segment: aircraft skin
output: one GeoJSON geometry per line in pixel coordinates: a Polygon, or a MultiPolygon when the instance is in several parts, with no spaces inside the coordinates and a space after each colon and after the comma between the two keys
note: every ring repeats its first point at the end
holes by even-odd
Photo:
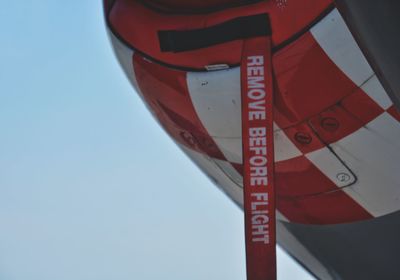
{"type": "Polygon", "coordinates": [[[128,78],[156,119],[177,144],[221,190],[239,206],[243,206],[240,64],[242,41],[236,40],[194,50],[179,52],[161,52],[158,34],[159,30],[190,30],[212,26],[237,17],[268,13],[271,21],[273,47],[272,60],[275,82],[274,109],[275,180],[277,196],[277,236],[279,244],[315,276],[320,279],[400,279],[400,271],[396,257],[400,249],[400,211],[400,115],[364,55],[335,5],[331,0],[263,1],[214,1],[216,8],[210,10],[208,1],[174,1],[162,0],[151,2],[128,0],[116,0],[104,2],[108,31],[117,57],[128,78]]]}
{"type": "Polygon", "coordinates": [[[378,6],[374,0],[335,0],[341,13],[372,67],[379,77],[385,89],[398,109],[400,108],[400,81],[397,76],[400,71],[400,59],[398,59],[398,50],[400,47],[400,41],[398,38],[398,26],[400,26],[400,19],[396,13],[400,8],[400,2],[396,1],[386,0],[380,1],[378,6]]]}

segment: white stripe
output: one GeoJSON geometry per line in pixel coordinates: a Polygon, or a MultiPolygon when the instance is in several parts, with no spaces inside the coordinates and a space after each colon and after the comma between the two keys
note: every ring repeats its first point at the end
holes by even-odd
{"type": "Polygon", "coordinates": [[[342,188],[348,186],[354,183],[356,179],[346,166],[344,166],[342,162],[327,148],[323,148],[305,155],[326,177],[328,177],[337,187],[342,188]]]}
{"type": "Polygon", "coordinates": [[[349,167],[354,172],[357,177],[357,181],[354,185],[343,189],[346,193],[354,199],[374,216],[379,216],[400,210],[400,150],[397,144],[394,143],[395,139],[400,139],[400,124],[394,120],[385,112],[383,115],[377,118],[364,127],[352,134],[331,145],[335,152],[349,167]]]}
{"type": "Polygon", "coordinates": [[[289,222],[288,218],[281,213],[282,212],[276,211],[276,218],[278,221],[289,222]]]}
{"type": "Polygon", "coordinates": [[[326,54],[357,86],[360,86],[373,75],[373,71],[361,51],[354,39],[343,19],[337,10],[335,9],[319,23],[312,28],[311,32],[314,37],[326,54]]]}
{"type": "MultiPolygon", "coordinates": [[[[392,149],[396,149],[400,152],[400,123],[393,117],[389,113],[385,112],[365,126],[369,129],[369,130],[375,134],[381,136],[382,146],[386,146],[387,145],[392,147],[392,149]]],[[[398,163],[399,171],[400,169],[400,163],[398,163]]]]}
{"type": "Polygon", "coordinates": [[[196,112],[203,125],[214,140],[225,157],[228,161],[236,163],[242,163],[241,119],[241,100],[240,77],[240,68],[236,67],[231,69],[200,73],[188,72],[187,77],[187,83],[190,96],[196,112]]]}
{"type": "Polygon", "coordinates": [[[215,163],[226,175],[227,176],[238,185],[241,187],[243,187],[243,178],[239,172],[232,166],[232,164],[224,160],[212,159],[215,163]]]}
{"type": "Polygon", "coordinates": [[[302,155],[301,151],[297,148],[283,131],[274,123],[274,142],[275,148],[274,146],[275,154],[275,162],[278,162],[294,158],[302,155]]]}
{"type": "Polygon", "coordinates": [[[238,137],[234,138],[230,138],[212,137],[225,157],[229,162],[238,163],[242,163],[242,139],[238,137]]]}
{"type": "Polygon", "coordinates": [[[226,70],[198,73],[188,72],[187,77],[187,82],[190,96],[197,114],[206,128],[210,136],[214,136],[222,138],[241,138],[241,102],[240,79],[240,67],[230,69],[226,70]]]}
{"type": "Polygon", "coordinates": [[[389,108],[393,104],[391,100],[381,84],[375,74],[374,76],[370,78],[367,82],[362,85],[361,87],[367,94],[372,99],[385,110],[389,108]]]}
{"type": "MultiPolygon", "coordinates": [[[[203,125],[214,140],[228,161],[235,163],[242,163],[241,117],[241,102],[240,79],[240,67],[226,70],[200,73],[195,73],[191,72],[187,74],[187,82],[190,96],[196,112],[203,125]]],[[[276,161],[281,161],[293,158],[301,155],[301,153],[285,134],[275,125],[274,129],[275,147],[275,153],[276,161]]]]}

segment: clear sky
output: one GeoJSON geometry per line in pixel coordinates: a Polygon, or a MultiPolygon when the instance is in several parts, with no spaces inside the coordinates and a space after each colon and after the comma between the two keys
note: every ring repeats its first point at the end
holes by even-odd
{"type": "MultiPolygon", "coordinates": [[[[0,280],[125,280],[129,279],[152,280],[200,280],[245,280],[244,236],[242,212],[214,186],[182,153],[158,126],[128,83],[113,54],[105,31],[100,0],[59,1],[41,0],[8,1],[0,0],[0,260],[0,280]]],[[[278,279],[312,279],[282,251],[278,251],[278,279]]]]}

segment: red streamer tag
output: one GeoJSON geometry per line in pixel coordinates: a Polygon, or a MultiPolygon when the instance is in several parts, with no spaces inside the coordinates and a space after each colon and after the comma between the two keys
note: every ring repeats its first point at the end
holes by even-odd
{"type": "Polygon", "coordinates": [[[273,118],[273,89],[271,43],[270,37],[257,37],[245,41],[241,65],[242,128],[243,154],[244,176],[244,197],[247,276],[247,280],[271,280],[276,279],[276,230],[274,176],[273,118]]]}

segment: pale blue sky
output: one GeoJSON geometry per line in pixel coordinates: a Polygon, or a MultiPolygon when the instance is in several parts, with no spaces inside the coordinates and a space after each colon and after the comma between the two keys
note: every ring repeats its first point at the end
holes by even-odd
{"type": "MultiPolygon", "coordinates": [[[[37,0],[12,1],[0,0],[0,264],[0,280],[125,280],[130,279],[153,280],[200,280],[245,280],[245,266],[243,224],[242,212],[217,189],[182,153],[158,126],[128,83],[113,54],[105,31],[100,0],[63,1],[37,0]]],[[[280,250],[278,257],[279,279],[312,279],[280,250]]]]}

